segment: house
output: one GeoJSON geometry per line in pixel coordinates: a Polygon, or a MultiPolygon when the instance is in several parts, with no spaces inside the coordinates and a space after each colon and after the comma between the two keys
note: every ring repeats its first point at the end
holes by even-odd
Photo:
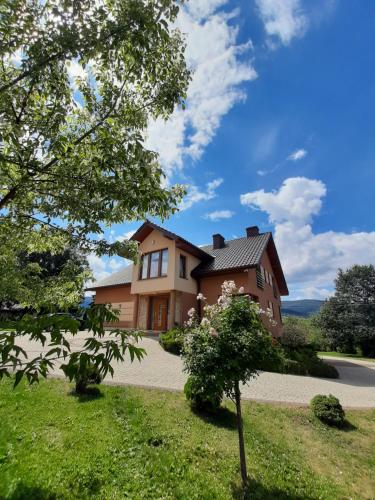
{"type": "Polygon", "coordinates": [[[260,233],[257,226],[246,228],[246,236],[231,240],[225,240],[221,234],[213,235],[212,244],[201,247],[196,246],[183,238],[147,220],[135,233],[131,238],[139,243],[140,260],[138,264],[128,266],[91,286],[90,290],[96,291],[95,303],[109,303],[121,312],[119,326],[144,330],[162,331],[183,323],[188,319],[187,312],[193,307],[199,311],[196,295],[201,292],[210,304],[215,303],[221,293],[221,285],[226,280],[232,280],[265,310],[270,310],[274,320],[274,325],[265,319],[267,327],[274,336],[279,336],[282,331],[280,296],[288,295],[288,290],[273,238],[271,233],[260,233]]]}

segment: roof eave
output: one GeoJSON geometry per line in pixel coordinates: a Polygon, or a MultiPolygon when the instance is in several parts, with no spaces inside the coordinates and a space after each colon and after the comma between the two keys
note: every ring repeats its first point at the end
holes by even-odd
{"type": "Polygon", "coordinates": [[[146,220],[138,230],[132,235],[131,240],[141,242],[150,234],[152,230],[160,231],[165,237],[171,240],[176,241],[176,245],[180,248],[189,253],[203,260],[208,260],[213,258],[213,256],[207,253],[198,247],[181,237],[157,225],[150,221],[146,220]]]}
{"type": "Polygon", "coordinates": [[[102,285],[94,286],[87,288],[84,289],[84,291],[95,291],[98,289],[104,288],[108,288],[122,286],[126,286],[131,285],[131,282],[128,282],[124,283],[118,283],[107,285],[102,285]]]}

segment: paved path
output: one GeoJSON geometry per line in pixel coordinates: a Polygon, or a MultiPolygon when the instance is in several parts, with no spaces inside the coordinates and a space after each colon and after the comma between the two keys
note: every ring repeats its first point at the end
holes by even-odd
{"type": "MultiPolygon", "coordinates": [[[[312,397],[317,394],[332,394],[338,397],[345,407],[375,407],[375,363],[357,360],[350,360],[329,357],[325,360],[336,367],[340,374],[340,379],[327,379],[261,372],[258,378],[251,381],[249,385],[242,388],[243,398],[261,401],[268,401],[298,404],[308,404],[312,397]]],[[[140,346],[146,349],[147,355],[140,364],[137,360],[131,364],[129,358],[124,363],[116,365],[113,380],[110,376],[106,379],[109,383],[135,385],[160,388],[171,390],[182,390],[187,377],[182,371],[182,363],[179,357],[168,353],[163,350],[155,338],[147,337],[141,340],[140,346]]],[[[24,341],[23,345],[29,353],[29,357],[41,351],[38,345],[24,341]]],[[[85,333],[81,332],[73,341],[74,348],[78,349],[82,346],[85,333]]]]}

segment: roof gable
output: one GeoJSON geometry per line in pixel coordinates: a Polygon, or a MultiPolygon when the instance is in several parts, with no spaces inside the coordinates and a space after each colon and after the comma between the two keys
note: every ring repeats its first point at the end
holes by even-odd
{"type": "Polygon", "coordinates": [[[268,233],[263,233],[248,237],[244,237],[232,240],[226,240],[224,248],[215,249],[210,245],[202,247],[204,251],[211,254],[215,258],[210,261],[201,263],[193,272],[194,276],[199,277],[211,274],[218,274],[222,272],[239,270],[258,266],[265,251],[269,252],[268,253],[278,286],[281,294],[285,296],[289,294],[284,276],[273,239],[272,235],[269,231],[268,233]]]}
{"type": "Polygon", "coordinates": [[[131,239],[137,241],[141,243],[154,230],[159,231],[165,237],[176,242],[176,246],[181,249],[193,255],[202,260],[211,260],[212,256],[201,248],[194,245],[183,238],[174,233],[163,228],[147,220],[146,220],[144,224],[135,232],[131,239]]]}

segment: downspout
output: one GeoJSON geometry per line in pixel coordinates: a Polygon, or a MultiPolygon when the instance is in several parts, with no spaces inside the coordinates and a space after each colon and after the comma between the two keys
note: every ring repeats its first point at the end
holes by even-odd
{"type": "MultiPolygon", "coordinates": [[[[202,318],[202,301],[200,300],[198,300],[198,315],[200,321],[202,318]]],[[[198,295],[200,292],[201,294],[201,282],[199,277],[197,280],[198,295]]]]}

